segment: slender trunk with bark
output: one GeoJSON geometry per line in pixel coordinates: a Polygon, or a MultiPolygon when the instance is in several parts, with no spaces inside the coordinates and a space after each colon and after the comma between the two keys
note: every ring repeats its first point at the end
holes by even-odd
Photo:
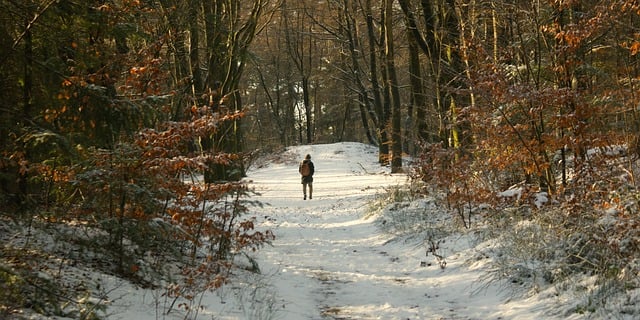
{"type": "Polygon", "coordinates": [[[384,111],[381,89],[378,79],[379,75],[378,68],[378,61],[376,49],[378,46],[376,42],[375,28],[371,4],[371,0],[366,0],[365,5],[365,10],[369,51],[369,69],[371,81],[374,109],[378,117],[377,126],[377,130],[379,153],[379,162],[386,165],[389,152],[389,147],[387,143],[387,139],[386,128],[387,120],[385,116],[384,111]]]}
{"type": "Polygon", "coordinates": [[[411,34],[407,32],[408,36],[409,62],[409,73],[411,89],[411,103],[412,109],[408,110],[409,117],[414,117],[413,109],[415,109],[415,129],[412,135],[417,139],[411,139],[423,142],[428,141],[427,112],[427,105],[424,93],[424,85],[422,75],[422,71],[419,54],[419,50],[417,42],[411,34]]]}
{"type": "Polygon", "coordinates": [[[393,0],[386,0],[384,14],[383,12],[385,47],[385,62],[387,78],[387,85],[389,89],[391,114],[391,149],[392,153],[391,166],[392,173],[402,172],[402,146],[401,123],[401,105],[395,63],[395,59],[393,31],[393,0]]]}

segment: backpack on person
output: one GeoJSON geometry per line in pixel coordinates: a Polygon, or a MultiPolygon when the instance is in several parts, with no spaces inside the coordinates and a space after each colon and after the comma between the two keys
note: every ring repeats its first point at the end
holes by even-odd
{"type": "Polygon", "coordinates": [[[303,177],[306,177],[310,175],[311,173],[311,171],[310,166],[308,161],[303,161],[300,168],[300,172],[303,177]]]}

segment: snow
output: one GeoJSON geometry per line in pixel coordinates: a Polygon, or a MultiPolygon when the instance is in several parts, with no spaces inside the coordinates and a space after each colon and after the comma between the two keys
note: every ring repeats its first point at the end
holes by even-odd
{"type": "Polygon", "coordinates": [[[548,194],[549,193],[544,192],[540,192],[536,194],[535,197],[534,203],[539,210],[544,204],[545,204],[549,201],[548,194]]]}
{"type": "Polygon", "coordinates": [[[523,191],[523,188],[519,187],[515,188],[514,186],[514,188],[510,188],[498,194],[499,197],[507,198],[514,197],[519,201],[521,199],[523,191]]]}
{"type": "MultiPolygon", "coordinates": [[[[391,190],[402,188],[408,181],[404,174],[391,174],[377,163],[377,149],[356,142],[293,147],[278,156],[277,160],[250,170],[247,179],[259,194],[255,199],[265,204],[250,211],[258,218],[260,230],[272,230],[276,237],[272,244],[253,254],[260,267],[260,274],[236,271],[232,283],[215,292],[206,292],[196,299],[199,305],[189,313],[175,308],[170,314],[164,313],[173,302],[163,296],[163,289],[141,289],[111,276],[96,275],[108,299],[107,319],[280,319],[284,320],[317,319],[581,319],[583,315],[558,311],[558,305],[566,304],[569,309],[574,303],[548,287],[538,295],[514,295],[507,288],[508,284],[485,281],[495,242],[479,239],[473,230],[444,230],[446,225],[451,225],[451,217],[430,198],[416,199],[405,206],[385,207],[384,194],[391,190]],[[315,165],[313,200],[303,200],[300,179],[297,171],[298,163],[308,153],[315,165]],[[404,220],[409,222],[402,228],[390,223],[404,220]],[[405,219],[418,219],[429,222],[426,226],[405,219]]],[[[502,196],[519,196],[517,190],[512,190],[502,196]]]]}

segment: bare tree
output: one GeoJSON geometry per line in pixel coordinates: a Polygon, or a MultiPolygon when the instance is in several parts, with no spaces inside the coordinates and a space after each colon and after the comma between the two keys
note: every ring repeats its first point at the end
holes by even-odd
{"type": "Polygon", "coordinates": [[[300,129],[304,128],[304,133],[306,143],[313,143],[313,107],[310,100],[310,80],[314,62],[312,51],[314,47],[312,36],[311,24],[307,22],[307,9],[305,1],[295,1],[295,5],[291,6],[286,0],[283,0],[281,8],[282,22],[283,20],[285,31],[285,41],[287,52],[297,71],[300,78],[299,83],[290,86],[290,94],[295,96],[299,90],[302,97],[301,106],[296,103],[296,107],[301,107],[303,116],[304,126],[300,126],[300,129]]]}
{"type": "Polygon", "coordinates": [[[384,50],[386,82],[386,87],[390,95],[391,121],[390,125],[391,129],[391,149],[392,153],[391,163],[392,173],[402,172],[402,148],[401,121],[401,107],[398,78],[397,77],[395,64],[394,37],[393,28],[394,30],[393,19],[393,0],[385,0],[384,4],[383,19],[384,50]]]}

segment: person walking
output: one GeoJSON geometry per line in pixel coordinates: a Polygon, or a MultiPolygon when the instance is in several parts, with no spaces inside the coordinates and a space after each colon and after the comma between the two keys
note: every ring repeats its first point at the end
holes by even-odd
{"type": "Polygon", "coordinates": [[[309,199],[312,199],[313,185],[313,175],[315,171],[314,165],[311,159],[311,155],[307,154],[304,160],[300,163],[299,168],[299,172],[301,175],[301,181],[303,189],[303,193],[304,197],[303,200],[307,200],[307,185],[309,193],[309,199]]]}

